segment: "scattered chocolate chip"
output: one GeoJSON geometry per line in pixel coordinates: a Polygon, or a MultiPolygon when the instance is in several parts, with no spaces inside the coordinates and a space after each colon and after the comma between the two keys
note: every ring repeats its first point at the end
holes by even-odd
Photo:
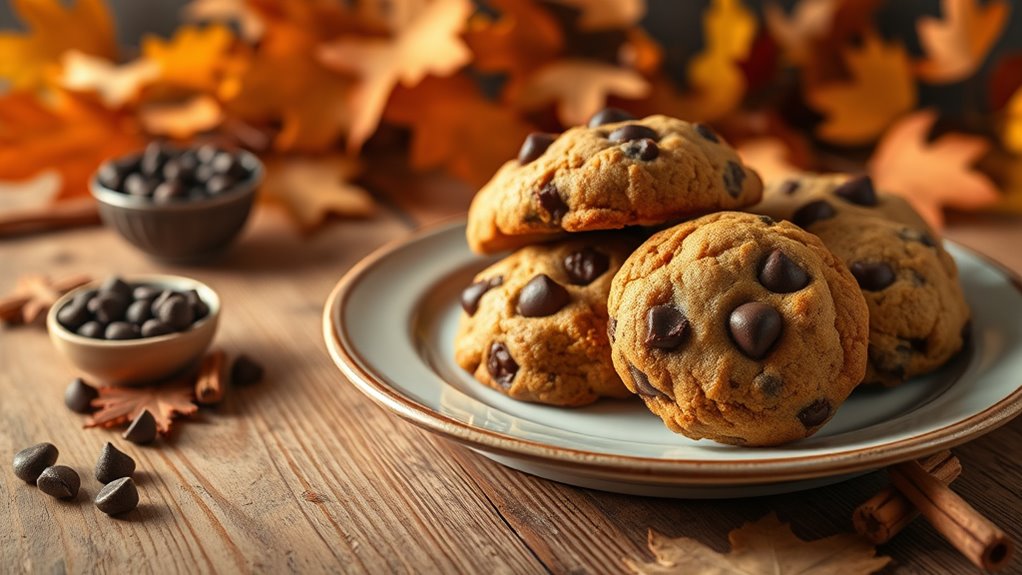
{"type": "Polygon", "coordinates": [[[610,261],[607,255],[591,247],[585,247],[567,255],[562,263],[570,284],[577,285],[588,285],[608,270],[610,261]]]}
{"type": "Polygon", "coordinates": [[[541,132],[533,132],[528,135],[521,146],[518,156],[519,164],[526,165],[539,158],[557,138],[556,134],[545,133],[541,132]]]}
{"type": "Polygon", "coordinates": [[[123,319],[130,300],[118,293],[112,292],[102,292],[87,303],[87,309],[92,312],[96,320],[106,324],[123,319]]]}
{"type": "Polygon", "coordinates": [[[64,397],[65,405],[71,410],[78,413],[91,413],[94,409],[91,404],[92,400],[96,399],[100,393],[93,387],[84,382],[83,378],[75,378],[68,386],[65,391],[64,397]]]}
{"type": "Polygon", "coordinates": [[[148,444],[155,440],[157,435],[157,427],[155,418],[149,410],[144,409],[134,419],[121,437],[135,444],[148,444]]]}
{"type": "Polygon", "coordinates": [[[230,374],[230,384],[236,386],[244,386],[256,384],[262,380],[264,376],[264,370],[263,366],[259,364],[246,355],[242,354],[235,359],[231,367],[230,374]]]}
{"type": "Polygon", "coordinates": [[[651,384],[647,376],[633,365],[629,365],[629,372],[637,393],[642,396],[648,397],[665,398],[669,397],[651,384]]]}
{"type": "Polygon", "coordinates": [[[142,337],[146,338],[159,336],[174,333],[174,329],[165,323],[157,319],[148,319],[142,326],[140,332],[142,337]]]}
{"type": "Polygon", "coordinates": [[[766,215],[757,215],[758,219],[763,223],[767,225],[773,225],[777,222],[771,217],[766,215]]]}
{"type": "Polygon", "coordinates": [[[75,331],[91,319],[91,315],[87,307],[87,302],[82,301],[75,299],[62,307],[57,314],[57,319],[60,324],[68,330],[75,331]]]}
{"type": "Polygon", "coordinates": [[[493,277],[474,282],[463,290],[460,301],[463,308],[470,316],[474,315],[478,309],[481,298],[487,291],[502,284],[504,276],[498,275],[493,277]]]}
{"type": "Polygon", "coordinates": [[[735,162],[729,161],[725,169],[723,178],[726,191],[733,197],[737,197],[741,195],[746,174],[744,168],[735,162]]]}
{"type": "Polygon", "coordinates": [[[868,176],[862,176],[847,181],[835,188],[833,192],[836,195],[853,204],[870,207],[876,206],[878,202],[872,179],[868,176]]]}
{"type": "Polygon", "coordinates": [[[507,347],[502,342],[493,342],[490,347],[487,359],[487,369],[494,381],[498,384],[505,388],[510,387],[519,367],[512,357],[507,347]]]}
{"type": "Polygon", "coordinates": [[[719,137],[712,128],[705,124],[701,123],[696,123],[694,127],[698,134],[707,140],[715,143],[719,143],[719,137]]]}
{"type": "Polygon", "coordinates": [[[644,139],[649,139],[655,142],[660,139],[659,134],[651,128],[640,124],[627,124],[616,129],[609,134],[608,140],[613,143],[621,143],[644,139]]]}
{"type": "Polygon", "coordinates": [[[144,285],[140,285],[133,288],[131,297],[136,300],[153,300],[160,294],[160,290],[151,286],[144,285]]]}
{"type": "Polygon", "coordinates": [[[77,472],[73,469],[69,467],[61,465],[56,465],[45,468],[37,479],[36,484],[39,490],[53,497],[60,499],[72,499],[77,496],[80,488],[81,481],[77,472]]]}
{"type": "Polygon", "coordinates": [[[794,179],[788,179],[781,183],[778,187],[778,192],[787,195],[791,195],[798,191],[801,186],[801,181],[794,179]]]}
{"type": "Polygon", "coordinates": [[[137,300],[132,302],[125,313],[125,319],[130,322],[139,325],[141,325],[151,317],[151,304],[149,300],[137,300]]]}
{"type": "Polygon", "coordinates": [[[774,293],[792,293],[802,289],[809,283],[810,278],[807,272],[780,249],[774,249],[765,259],[762,263],[758,277],[760,283],[774,293]]]}
{"type": "Polygon", "coordinates": [[[104,486],[96,496],[95,501],[96,506],[107,515],[115,515],[127,512],[136,508],[139,502],[139,497],[136,485],[131,477],[124,477],[113,481],[104,486]]]}
{"type": "Polygon", "coordinates": [[[627,142],[622,148],[623,154],[632,159],[644,161],[651,161],[656,159],[659,155],[659,148],[655,141],[651,139],[643,139],[627,142]]]}
{"type": "Polygon", "coordinates": [[[538,274],[529,281],[522,289],[518,297],[517,310],[519,314],[525,317],[542,317],[551,315],[557,312],[567,305],[572,298],[566,289],[545,274],[538,274]]]}
{"type": "Polygon", "coordinates": [[[623,110],[610,107],[602,110],[593,115],[588,122],[588,128],[595,128],[603,125],[633,120],[634,116],[623,110]]]}
{"type": "Polygon", "coordinates": [[[783,390],[783,380],[778,376],[766,373],[761,373],[753,379],[753,384],[764,396],[771,397],[776,397],[783,390]]]}
{"type": "Polygon", "coordinates": [[[832,205],[825,200],[817,200],[806,204],[797,210],[792,217],[792,222],[803,228],[807,228],[815,222],[833,217],[837,213],[832,205]]]}
{"type": "Polygon", "coordinates": [[[569,208],[561,197],[559,192],[553,182],[549,182],[536,192],[540,206],[550,215],[551,219],[554,223],[559,223],[563,216],[568,212],[569,208]]]}
{"type": "Polygon", "coordinates": [[[616,338],[616,334],[617,320],[611,316],[608,321],[608,326],[607,330],[608,332],[608,338],[610,343],[614,345],[616,338]]]}
{"type": "Polygon", "coordinates": [[[831,413],[831,406],[829,401],[825,399],[818,399],[801,410],[797,415],[802,424],[808,429],[816,427],[827,421],[831,413]]]}
{"type": "Polygon", "coordinates": [[[735,343],[744,354],[753,359],[763,359],[770,351],[779,338],[783,328],[783,321],[778,311],[769,305],[761,302],[750,302],[740,305],[731,312],[728,325],[731,336],[735,343]]]}
{"type": "Polygon", "coordinates": [[[108,483],[119,478],[129,477],[134,473],[136,466],[135,461],[129,456],[115,447],[111,443],[107,442],[103,448],[95,466],[95,478],[102,483],[108,483]]]}
{"type": "Polygon", "coordinates": [[[194,313],[192,308],[184,297],[178,294],[174,294],[167,299],[159,308],[156,313],[156,318],[177,331],[183,330],[190,326],[194,320],[194,313]]]}
{"type": "Polygon", "coordinates": [[[139,326],[125,321],[115,321],[107,326],[104,332],[105,339],[112,340],[123,340],[136,339],[141,336],[141,332],[139,326]]]}
{"type": "Polygon", "coordinates": [[[102,339],[104,336],[106,326],[102,323],[98,321],[88,321],[79,328],[76,333],[81,336],[92,338],[102,339]]]}
{"type": "Polygon", "coordinates": [[[922,231],[906,227],[899,230],[898,235],[902,240],[919,242],[928,247],[935,247],[936,244],[932,237],[927,233],[922,231]]]}
{"type": "Polygon", "coordinates": [[[682,344],[689,330],[689,323],[682,311],[671,305],[662,304],[651,307],[647,314],[647,334],[645,340],[645,345],[650,348],[665,350],[674,350],[682,344]]]}
{"type": "Polygon", "coordinates": [[[860,261],[851,263],[849,269],[862,289],[868,291],[880,291],[892,284],[896,280],[894,271],[888,263],[884,262],[864,262],[860,261]]]}
{"type": "Polygon", "coordinates": [[[17,452],[13,459],[13,468],[16,476],[26,482],[35,483],[43,470],[55,464],[59,454],[58,450],[52,443],[40,443],[17,452]]]}

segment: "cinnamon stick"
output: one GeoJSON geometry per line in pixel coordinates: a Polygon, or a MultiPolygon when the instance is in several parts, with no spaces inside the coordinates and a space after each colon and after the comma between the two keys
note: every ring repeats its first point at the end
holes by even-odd
{"type": "Polygon", "coordinates": [[[54,204],[40,207],[0,213],[0,238],[10,237],[59,229],[97,225],[101,222],[95,201],[90,198],[82,198],[74,200],[67,200],[54,204]]]}
{"type": "Polygon", "coordinates": [[[1013,552],[1013,544],[1003,531],[983,516],[947,486],[928,473],[915,461],[902,463],[887,469],[893,485],[912,502],[942,536],[978,567],[988,570],[1000,569],[1009,563],[1013,552]]]}
{"type": "MultiPolygon", "coordinates": [[[[852,518],[855,530],[875,544],[885,543],[894,537],[918,516],[919,512],[908,499],[892,486],[887,486],[854,510],[852,518]]],[[[950,484],[960,475],[962,467],[959,461],[950,451],[946,450],[918,460],[922,468],[945,484],[950,484]]]]}
{"type": "Polygon", "coordinates": [[[198,402],[204,404],[212,404],[220,402],[224,396],[224,379],[223,375],[225,360],[225,353],[221,350],[214,350],[203,359],[195,384],[195,395],[198,402]]]}

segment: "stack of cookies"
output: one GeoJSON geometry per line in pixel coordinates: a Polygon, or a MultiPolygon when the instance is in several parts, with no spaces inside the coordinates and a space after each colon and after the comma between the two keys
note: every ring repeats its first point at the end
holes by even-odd
{"type": "Polygon", "coordinates": [[[960,348],[968,312],[958,285],[954,264],[934,234],[904,202],[876,193],[868,179],[811,175],[770,187],[763,202],[763,184],[711,128],[659,115],[636,120],[619,110],[607,109],[588,123],[559,135],[534,133],[525,140],[517,160],[508,161],[477,195],[470,208],[467,235],[469,246],[478,253],[517,250],[478,274],[461,296],[464,312],[455,344],[456,361],[483,383],[516,399],[560,406],[582,406],[603,397],[621,398],[635,395],[674,432],[740,446],[775,445],[806,437],[818,430],[861,381],[892,385],[940,366],[960,348]]]}

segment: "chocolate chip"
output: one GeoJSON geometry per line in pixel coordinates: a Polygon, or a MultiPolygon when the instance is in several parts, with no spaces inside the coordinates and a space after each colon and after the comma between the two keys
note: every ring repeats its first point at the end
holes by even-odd
{"type": "Polygon", "coordinates": [[[696,123],[694,127],[698,134],[707,140],[715,143],[719,143],[719,138],[712,128],[705,124],[701,123],[696,123]]]}
{"type": "Polygon", "coordinates": [[[97,171],[97,179],[100,184],[112,190],[121,191],[126,175],[132,171],[135,167],[133,162],[129,163],[125,163],[113,161],[108,161],[103,163],[97,171]]]}
{"type": "Polygon", "coordinates": [[[183,185],[190,183],[194,176],[194,170],[198,163],[191,165],[182,158],[167,160],[162,169],[162,177],[167,182],[174,182],[183,185]]]}
{"type": "Polygon", "coordinates": [[[125,313],[125,319],[130,322],[139,325],[141,325],[151,317],[151,312],[150,310],[151,304],[149,300],[136,300],[130,305],[125,313]]]}
{"type": "Polygon", "coordinates": [[[191,307],[193,312],[193,322],[196,322],[208,315],[210,311],[209,307],[201,298],[196,290],[192,289],[184,293],[185,299],[191,307]]]}
{"type": "Polygon", "coordinates": [[[862,176],[846,181],[833,190],[834,194],[853,204],[870,207],[878,205],[878,200],[872,180],[869,176],[862,176]]]}
{"type": "Polygon", "coordinates": [[[173,328],[165,323],[157,319],[148,319],[141,327],[140,333],[142,337],[147,338],[170,334],[176,332],[173,328]]]}
{"type": "Polygon", "coordinates": [[[188,190],[185,185],[178,181],[166,181],[157,185],[153,192],[152,196],[154,201],[160,203],[168,202],[178,200],[183,200],[188,198],[188,190]]]}
{"type": "Polygon", "coordinates": [[[487,291],[502,284],[504,276],[498,275],[493,277],[477,281],[465,288],[462,292],[460,301],[463,308],[470,316],[474,315],[478,309],[481,298],[487,291]]]}
{"type": "Polygon", "coordinates": [[[659,155],[659,147],[652,139],[642,139],[641,140],[631,141],[625,144],[622,148],[623,153],[628,157],[632,159],[644,161],[651,161],[656,159],[659,155]]]}
{"type": "Polygon", "coordinates": [[[231,176],[224,174],[215,174],[208,179],[205,187],[207,192],[212,195],[222,194],[228,191],[236,184],[236,180],[231,176]]]}
{"type": "Polygon", "coordinates": [[[78,329],[76,333],[81,336],[91,338],[102,339],[104,336],[106,326],[102,323],[98,321],[89,321],[84,324],[78,329]]]}
{"type": "Polygon", "coordinates": [[[147,197],[151,195],[155,187],[155,182],[149,180],[139,173],[132,173],[125,176],[123,187],[124,192],[132,196],[147,197]]]}
{"type": "Polygon", "coordinates": [[[749,302],[739,306],[732,311],[729,318],[729,331],[733,340],[744,354],[753,359],[763,359],[770,351],[781,335],[783,325],[783,321],[778,311],[769,305],[761,302],[749,302]]]}
{"type": "Polygon", "coordinates": [[[192,308],[184,297],[179,294],[174,294],[168,298],[158,309],[155,315],[157,319],[161,321],[177,331],[183,330],[189,327],[194,321],[194,313],[192,308]]]}
{"type": "Polygon", "coordinates": [[[526,137],[520,149],[518,156],[518,160],[522,165],[526,165],[539,158],[557,138],[556,134],[545,133],[541,132],[533,132],[526,137]]]}
{"type": "Polygon", "coordinates": [[[505,388],[510,387],[519,367],[512,357],[507,347],[502,342],[493,342],[490,347],[487,359],[487,367],[488,371],[495,382],[505,388]]]}
{"type": "Polygon", "coordinates": [[[230,384],[236,386],[244,386],[253,385],[259,382],[263,379],[265,370],[262,365],[256,362],[246,355],[242,354],[235,359],[231,367],[230,374],[230,384]]]}
{"type": "Polygon", "coordinates": [[[209,164],[215,174],[232,175],[238,173],[237,166],[238,163],[235,155],[227,151],[220,151],[210,160],[209,164]]]}
{"type": "Polygon", "coordinates": [[[801,186],[801,181],[794,179],[788,179],[781,183],[778,187],[778,192],[787,195],[791,195],[798,191],[801,186]]]}
{"type": "Polygon", "coordinates": [[[860,261],[851,263],[849,269],[862,289],[868,291],[879,291],[891,285],[896,280],[894,271],[890,265],[885,262],[864,262],[860,261]]]}
{"type": "Polygon", "coordinates": [[[929,234],[922,231],[906,227],[901,229],[898,234],[902,240],[919,242],[928,247],[935,247],[935,242],[929,234]]]}
{"type": "Polygon", "coordinates": [[[136,339],[141,336],[141,332],[139,326],[125,321],[115,321],[107,326],[104,332],[105,339],[112,340],[125,340],[136,339]]]}
{"type": "Polygon", "coordinates": [[[115,294],[125,299],[130,299],[132,295],[133,290],[124,280],[117,276],[111,276],[105,280],[98,289],[99,293],[110,293],[115,294]]]}
{"type": "Polygon", "coordinates": [[[588,285],[608,270],[610,261],[607,255],[590,247],[585,247],[567,255],[562,263],[570,284],[577,285],[588,285]]]}
{"type": "Polygon", "coordinates": [[[792,217],[792,222],[804,229],[818,221],[834,217],[836,212],[832,205],[825,200],[817,200],[806,204],[797,210],[792,217]]]}
{"type": "Polygon", "coordinates": [[[155,440],[157,435],[157,427],[155,419],[149,410],[143,409],[134,419],[122,436],[125,439],[136,444],[148,444],[155,440]]]}
{"type": "Polygon", "coordinates": [[[39,490],[53,497],[61,499],[72,499],[77,496],[80,488],[81,481],[77,472],[73,469],[69,467],[61,465],[56,465],[45,468],[37,479],[36,484],[39,490]]]}
{"type": "Polygon", "coordinates": [[[829,401],[825,399],[818,399],[801,410],[796,416],[807,429],[819,426],[828,419],[831,413],[831,406],[829,401]]]}
{"type": "Polygon", "coordinates": [[[129,456],[115,447],[111,443],[107,442],[103,448],[95,466],[95,478],[102,483],[108,483],[117,479],[125,477],[130,477],[134,472],[136,468],[135,461],[129,456]]]}
{"type": "Polygon", "coordinates": [[[169,299],[173,296],[177,295],[176,292],[169,290],[163,290],[152,300],[151,309],[151,313],[154,317],[157,316],[160,307],[169,299]]]}
{"type": "Polygon", "coordinates": [[[611,316],[608,321],[608,329],[607,327],[609,343],[614,344],[616,339],[616,335],[617,320],[611,316]]]}
{"type": "Polygon", "coordinates": [[[160,290],[151,286],[143,285],[135,287],[132,291],[132,298],[136,300],[153,300],[160,294],[160,290]]]}
{"type": "Polygon", "coordinates": [[[651,128],[640,124],[627,124],[616,129],[608,135],[608,140],[613,143],[621,143],[644,139],[649,139],[657,142],[660,138],[659,134],[651,128]]]}
{"type": "Polygon", "coordinates": [[[57,319],[60,324],[68,330],[75,331],[91,319],[91,315],[87,307],[87,302],[76,299],[63,306],[57,313],[57,319]]]}
{"type": "Polygon", "coordinates": [[[791,293],[802,289],[809,283],[810,278],[806,271],[790,258],[780,249],[774,249],[765,259],[762,263],[758,277],[760,283],[774,293],[791,293]]]}
{"type": "Polygon", "coordinates": [[[667,399],[667,395],[655,387],[649,382],[648,377],[634,366],[629,364],[629,372],[637,393],[642,396],[649,397],[653,397],[667,399]]]}
{"type": "Polygon", "coordinates": [[[726,191],[733,197],[737,197],[741,195],[744,181],[746,177],[746,173],[743,167],[733,161],[729,161],[724,172],[723,180],[726,191]]]}
{"type": "Polygon", "coordinates": [[[120,320],[123,318],[129,304],[129,299],[115,292],[102,292],[87,303],[87,309],[92,312],[96,320],[106,324],[120,320]]]}
{"type": "Polygon", "coordinates": [[[139,502],[139,497],[136,485],[130,477],[124,477],[111,482],[103,487],[96,496],[95,501],[96,506],[107,515],[115,515],[127,512],[136,508],[139,502]]]}
{"type": "Polygon", "coordinates": [[[665,350],[674,350],[682,344],[689,330],[689,323],[682,311],[671,305],[663,304],[651,307],[647,314],[647,334],[644,342],[647,347],[665,350]]]}
{"type": "Polygon", "coordinates": [[[203,164],[209,164],[221,150],[212,144],[204,144],[195,149],[195,156],[198,161],[203,164]]]}
{"type": "Polygon", "coordinates": [[[753,384],[764,396],[771,397],[776,397],[783,390],[783,380],[778,376],[766,373],[762,373],[754,377],[753,384]]]}
{"type": "Polygon", "coordinates": [[[595,128],[603,125],[633,120],[634,116],[623,110],[616,108],[609,107],[598,112],[591,117],[588,123],[588,128],[595,128]]]}
{"type": "Polygon", "coordinates": [[[168,156],[162,145],[158,142],[151,142],[146,147],[142,154],[140,165],[141,172],[146,176],[155,176],[161,172],[164,162],[167,160],[168,156]]]}
{"type": "Polygon", "coordinates": [[[555,185],[551,182],[545,185],[536,192],[540,206],[550,215],[551,219],[554,223],[558,223],[569,210],[568,206],[561,197],[555,185]]]}
{"type": "Polygon", "coordinates": [[[518,297],[517,310],[519,314],[525,317],[542,317],[551,315],[557,312],[567,305],[572,298],[566,289],[545,274],[538,274],[529,281],[522,289],[518,297]]]}
{"type": "Polygon", "coordinates": [[[90,402],[98,397],[99,393],[95,388],[89,385],[81,378],[75,378],[68,386],[65,391],[64,397],[65,405],[71,410],[78,413],[91,413],[94,409],[90,402]]]}
{"type": "Polygon", "coordinates": [[[774,219],[769,216],[765,215],[757,215],[758,219],[763,223],[767,225],[773,225],[776,223],[774,219]]]}
{"type": "Polygon", "coordinates": [[[35,483],[43,470],[55,464],[59,454],[57,449],[52,443],[40,443],[17,452],[13,459],[13,468],[16,476],[26,482],[35,483]]]}

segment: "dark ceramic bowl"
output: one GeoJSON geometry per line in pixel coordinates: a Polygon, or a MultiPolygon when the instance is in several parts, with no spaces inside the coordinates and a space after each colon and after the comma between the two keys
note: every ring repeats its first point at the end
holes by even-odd
{"type": "Polygon", "coordinates": [[[97,202],[101,218],[106,225],[115,229],[127,240],[146,253],[158,259],[173,262],[199,261],[213,257],[223,252],[242,230],[247,220],[263,175],[263,166],[259,159],[251,153],[238,151],[239,159],[251,174],[248,178],[239,182],[232,188],[212,197],[204,199],[157,203],[148,198],[133,196],[110,189],[102,185],[94,175],[90,181],[90,190],[97,202]]]}

